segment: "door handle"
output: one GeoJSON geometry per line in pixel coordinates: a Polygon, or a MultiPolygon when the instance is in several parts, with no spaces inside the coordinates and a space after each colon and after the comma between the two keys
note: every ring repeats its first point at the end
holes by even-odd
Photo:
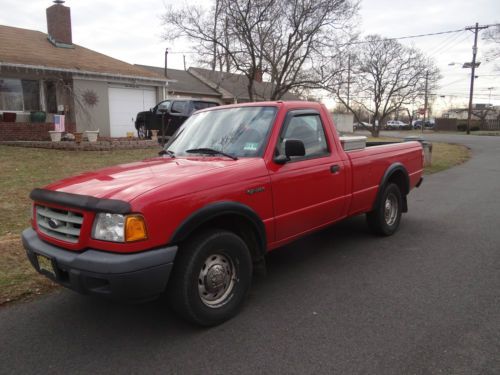
{"type": "Polygon", "coordinates": [[[330,168],[331,173],[334,173],[335,174],[339,172],[341,168],[339,165],[332,165],[330,168]]]}

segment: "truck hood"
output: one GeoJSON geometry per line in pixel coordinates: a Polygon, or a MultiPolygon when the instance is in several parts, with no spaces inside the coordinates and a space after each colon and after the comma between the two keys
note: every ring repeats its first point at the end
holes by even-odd
{"type": "Polygon", "coordinates": [[[216,174],[223,170],[233,169],[242,172],[258,165],[260,170],[264,165],[264,161],[259,158],[243,158],[235,161],[218,158],[175,158],[161,157],[128,164],[124,164],[95,171],[85,173],[58,181],[44,188],[61,192],[91,196],[99,198],[109,198],[130,201],[142,194],[165,185],[170,185],[195,179],[201,181],[210,175],[216,174]]]}

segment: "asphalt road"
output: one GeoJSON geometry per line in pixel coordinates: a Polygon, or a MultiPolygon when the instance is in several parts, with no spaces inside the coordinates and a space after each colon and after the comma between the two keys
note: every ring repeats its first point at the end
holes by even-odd
{"type": "Polygon", "coordinates": [[[254,374],[259,373],[397,374],[500,374],[500,137],[425,136],[465,144],[472,148],[473,158],[464,165],[427,177],[421,188],[411,192],[409,199],[410,212],[404,215],[399,233],[389,238],[375,238],[368,232],[363,217],[354,218],[269,254],[269,275],[256,280],[244,309],[237,317],[223,325],[212,329],[199,329],[188,325],[173,316],[162,301],[133,307],[82,296],[63,290],[36,300],[0,309],[0,373],[103,373],[254,374]]]}

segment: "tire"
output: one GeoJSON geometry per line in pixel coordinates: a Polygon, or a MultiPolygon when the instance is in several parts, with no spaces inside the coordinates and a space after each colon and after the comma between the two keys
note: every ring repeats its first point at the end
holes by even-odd
{"type": "Polygon", "coordinates": [[[395,233],[399,226],[402,213],[403,201],[401,191],[398,185],[390,182],[384,189],[379,205],[372,211],[367,214],[367,222],[372,231],[378,235],[389,236],[395,233]]]}
{"type": "Polygon", "coordinates": [[[140,125],[139,125],[137,129],[138,137],[140,139],[147,139],[148,137],[148,132],[144,123],[140,125]]]}
{"type": "Polygon", "coordinates": [[[231,232],[223,230],[209,230],[201,233],[180,246],[169,283],[167,292],[171,308],[175,311],[178,316],[195,324],[203,326],[214,326],[220,324],[236,315],[242,305],[251,284],[252,272],[252,260],[247,245],[240,237],[231,232]]]}

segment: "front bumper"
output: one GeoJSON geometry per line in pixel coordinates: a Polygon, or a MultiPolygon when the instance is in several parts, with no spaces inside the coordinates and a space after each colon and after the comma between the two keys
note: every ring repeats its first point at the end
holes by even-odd
{"type": "Polygon", "coordinates": [[[83,294],[94,294],[117,299],[135,302],[152,299],[158,296],[165,290],[177,251],[177,246],[172,246],[131,254],[118,254],[89,249],[82,252],[69,251],[47,243],[41,240],[33,229],[29,228],[23,231],[22,236],[23,245],[26,250],[28,258],[36,270],[62,285],[83,294]],[[38,255],[42,255],[51,261],[53,273],[41,269],[38,260],[38,255]]]}

